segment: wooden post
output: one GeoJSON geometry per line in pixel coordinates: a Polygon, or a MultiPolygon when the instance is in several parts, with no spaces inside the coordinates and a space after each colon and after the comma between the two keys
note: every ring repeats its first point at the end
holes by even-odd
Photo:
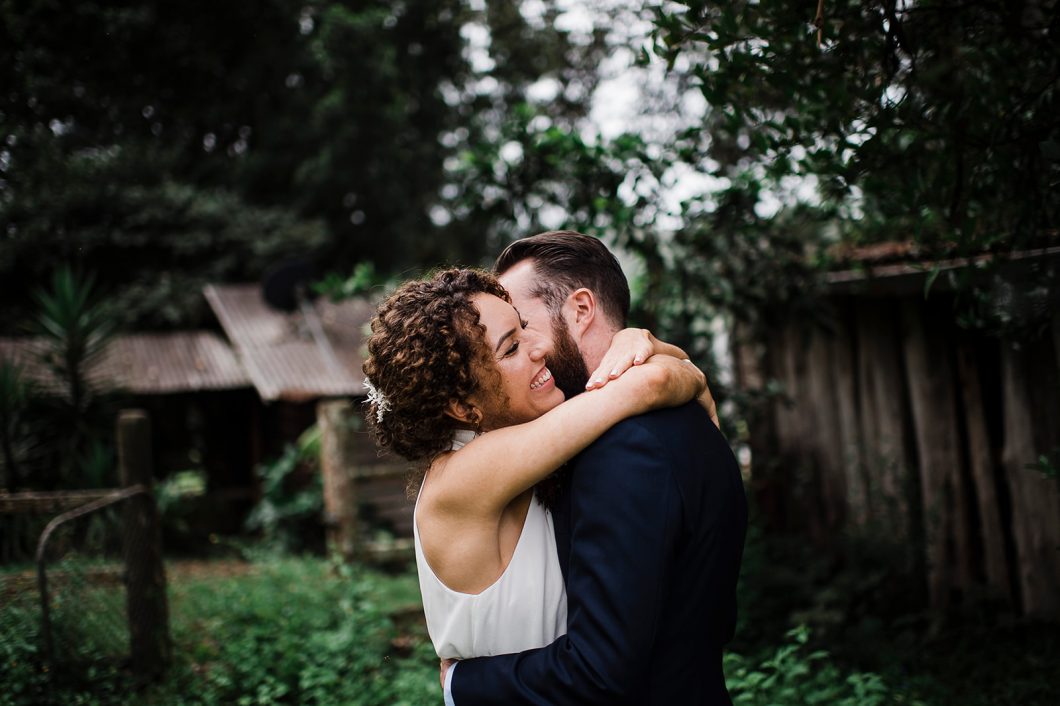
{"type": "MultiPolygon", "coordinates": [[[[163,670],[171,656],[165,574],[162,557],[160,521],[153,494],[138,494],[125,501],[123,538],[126,569],[127,602],[133,670],[142,677],[155,676],[163,670]]],[[[123,410],[119,416],[117,430],[119,467],[122,484],[126,487],[139,484],[151,488],[153,478],[150,422],[145,412],[138,410],[123,410]]]]}
{"type": "Polygon", "coordinates": [[[329,552],[336,552],[348,561],[356,554],[358,538],[358,502],[354,480],[355,458],[355,440],[352,404],[347,401],[323,401],[317,405],[317,416],[321,431],[321,464],[323,483],[325,522],[329,552]]]}

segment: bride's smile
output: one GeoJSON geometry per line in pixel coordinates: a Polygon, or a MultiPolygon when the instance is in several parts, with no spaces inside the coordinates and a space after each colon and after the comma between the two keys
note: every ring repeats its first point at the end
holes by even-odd
{"type": "Polygon", "coordinates": [[[472,401],[481,404],[488,425],[499,417],[507,424],[519,423],[535,419],[564,401],[564,395],[555,385],[551,372],[545,364],[545,343],[542,337],[532,329],[511,304],[491,294],[479,293],[471,299],[479,313],[480,323],[486,328],[486,340],[493,354],[499,378],[499,389],[487,389],[482,392],[483,399],[472,401]]]}

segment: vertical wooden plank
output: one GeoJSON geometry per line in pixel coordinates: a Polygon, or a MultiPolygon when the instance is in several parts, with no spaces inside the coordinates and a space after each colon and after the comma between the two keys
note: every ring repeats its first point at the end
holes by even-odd
{"type": "Polygon", "coordinates": [[[858,402],[858,382],[855,331],[849,320],[850,312],[844,304],[837,317],[835,334],[830,340],[833,382],[835,393],[835,405],[838,421],[835,438],[839,448],[846,493],[846,519],[852,527],[862,528],[867,524],[869,503],[860,430],[858,402]]]}
{"type": "Polygon", "coordinates": [[[328,550],[348,560],[352,559],[357,551],[358,533],[358,506],[354,475],[356,465],[355,436],[352,404],[347,401],[322,401],[317,406],[317,416],[321,431],[321,461],[325,522],[328,550]]]}
{"type": "Polygon", "coordinates": [[[806,399],[800,401],[800,416],[809,422],[807,438],[812,445],[811,461],[817,469],[818,488],[823,524],[823,539],[826,543],[834,540],[845,516],[846,494],[842,440],[837,432],[841,424],[835,389],[832,336],[829,332],[818,329],[811,332],[806,354],[806,399]]]}
{"type": "Polygon", "coordinates": [[[997,492],[997,482],[995,464],[986,421],[986,414],[978,367],[973,348],[966,343],[958,346],[957,351],[958,378],[962,394],[967,442],[968,461],[973,481],[973,488],[980,521],[979,529],[983,550],[983,569],[989,594],[1009,605],[1012,601],[1009,562],[1005,547],[1005,528],[1002,522],[1000,499],[997,492]]]}
{"type": "Polygon", "coordinates": [[[815,542],[822,543],[826,540],[827,531],[822,503],[819,461],[815,442],[817,409],[810,384],[807,331],[798,323],[791,322],[783,327],[783,346],[780,369],[782,382],[787,398],[778,415],[778,437],[783,464],[788,514],[800,526],[804,527],[815,542]]]}
{"type": "Polygon", "coordinates": [[[1054,353],[1056,358],[1056,362],[1058,374],[1060,374],[1060,313],[1054,313],[1052,320],[1052,336],[1054,353]]]}
{"type": "MultiPolygon", "coordinates": [[[[171,658],[166,585],[161,545],[161,526],[154,498],[149,494],[138,494],[125,501],[123,536],[132,665],[137,674],[148,677],[160,674],[171,658]]],[[[119,416],[117,427],[118,455],[121,482],[125,487],[140,484],[150,488],[153,484],[153,468],[150,421],[145,412],[138,410],[123,410],[119,416]]]]}
{"type": "Polygon", "coordinates": [[[1060,533],[1060,497],[1055,480],[1046,478],[1030,466],[1040,453],[1035,440],[1036,414],[1032,389],[1043,384],[1040,378],[1045,366],[1034,366],[1032,355],[1005,345],[1002,350],[1002,370],[1005,438],[1003,460],[1012,503],[1013,531],[1016,543],[1020,594],[1024,614],[1054,617],[1060,615],[1060,533]]]}
{"type": "Polygon", "coordinates": [[[907,301],[903,307],[905,330],[904,344],[914,431],[917,444],[925,554],[927,561],[929,591],[933,607],[947,609],[952,588],[969,589],[972,583],[971,522],[967,512],[968,494],[962,471],[961,441],[957,416],[957,392],[943,322],[931,320],[921,302],[907,301]]]}
{"type": "Polygon", "coordinates": [[[900,338],[893,306],[883,301],[867,300],[859,303],[857,313],[857,334],[861,349],[858,370],[858,382],[861,392],[860,416],[862,437],[865,443],[865,455],[870,503],[870,521],[895,540],[902,541],[910,534],[910,507],[909,496],[911,473],[910,449],[904,426],[906,415],[904,380],[900,355],[900,338]]]}

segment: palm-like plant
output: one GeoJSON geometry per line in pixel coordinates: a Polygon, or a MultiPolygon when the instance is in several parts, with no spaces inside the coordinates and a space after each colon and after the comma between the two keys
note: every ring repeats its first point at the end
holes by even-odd
{"type": "Polygon", "coordinates": [[[97,436],[99,420],[96,407],[106,392],[90,375],[91,369],[106,349],[116,329],[116,323],[108,307],[96,299],[94,292],[95,281],[91,275],[82,275],[65,266],[54,272],[50,288],[36,291],[33,295],[38,311],[28,329],[44,341],[39,360],[53,374],[60,387],[59,395],[55,400],[61,453],[58,459],[60,473],[66,480],[93,437],[97,436]]]}
{"type": "Polygon", "coordinates": [[[53,373],[63,387],[63,393],[73,410],[78,413],[83,413],[92,400],[93,389],[87,371],[104,351],[115,330],[115,324],[106,307],[94,299],[94,276],[81,275],[64,265],[53,274],[50,290],[37,290],[33,296],[39,310],[31,326],[32,331],[44,339],[45,349],[42,354],[42,361],[53,373]]]}

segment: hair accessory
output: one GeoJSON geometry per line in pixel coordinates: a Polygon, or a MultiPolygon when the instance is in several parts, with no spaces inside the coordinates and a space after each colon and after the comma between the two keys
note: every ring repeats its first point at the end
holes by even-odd
{"type": "Polygon", "coordinates": [[[377,423],[381,423],[384,417],[385,413],[391,410],[391,405],[382,392],[373,385],[367,377],[362,381],[367,391],[367,398],[364,404],[375,404],[376,410],[376,419],[377,423]]]}

